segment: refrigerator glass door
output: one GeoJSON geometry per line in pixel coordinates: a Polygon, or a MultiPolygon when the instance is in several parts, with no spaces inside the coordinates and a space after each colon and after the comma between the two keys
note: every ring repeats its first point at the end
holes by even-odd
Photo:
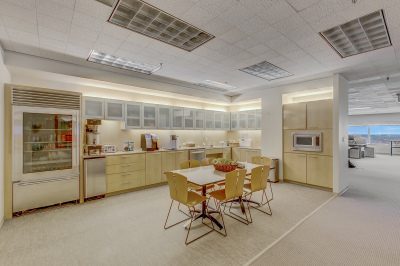
{"type": "Polygon", "coordinates": [[[78,115],[78,111],[29,107],[22,107],[16,106],[14,109],[14,117],[13,140],[14,144],[13,177],[13,181],[27,180],[50,179],[59,177],[78,176],[79,174],[78,166],[79,150],[78,115]]]}

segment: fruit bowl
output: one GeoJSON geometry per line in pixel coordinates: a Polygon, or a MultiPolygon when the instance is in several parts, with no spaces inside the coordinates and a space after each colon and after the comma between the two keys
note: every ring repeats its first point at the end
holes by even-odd
{"type": "Polygon", "coordinates": [[[212,163],[213,163],[215,170],[225,172],[230,172],[234,170],[238,167],[238,164],[234,161],[228,159],[220,158],[218,159],[214,159],[212,163]]]}
{"type": "Polygon", "coordinates": [[[214,164],[214,166],[215,170],[225,172],[230,172],[236,169],[237,167],[237,163],[236,165],[234,164],[214,164]]]}

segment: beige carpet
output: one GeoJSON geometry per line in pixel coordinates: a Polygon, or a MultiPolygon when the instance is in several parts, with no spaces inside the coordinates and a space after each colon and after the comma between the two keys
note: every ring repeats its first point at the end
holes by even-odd
{"type": "MultiPolygon", "coordinates": [[[[272,217],[253,211],[254,224],[247,226],[226,216],[228,236],[225,238],[214,232],[188,246],[184,245],[185,231],[181,225],[164,231],[163,224],[170,202],[166,186],[130,193],[84,204],[24,216],[6,222],[0,232],[0,265],[193,265],[242,265],[253,257],[278,238],[300,220],[332,196],[329,192],[288,184],[275,184],[274,189],[275,199],[270,203],[274,213],[272,217]]],[[[201,227],[196,232],[205,228],[201,227]]]]}
{"type": "Polygon", "coordinates": [[[342,197],[337,197],[322,208],[290,234],[262,255],[253,265],[383,265],[400,265],[400,156],[394,157],[380,155],[376,158],[353,160],[360,167],[351,171],[351,187],[342,197]]]}

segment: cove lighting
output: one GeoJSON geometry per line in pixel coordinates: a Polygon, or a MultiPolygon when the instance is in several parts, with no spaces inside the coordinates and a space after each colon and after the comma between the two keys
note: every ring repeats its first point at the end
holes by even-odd
{"type": "Polygon", "coordinates": [[[169,14],[141,0],[119,0],[112,13],[108,21],[117,25],[147,36],[164,42],[190,52],[210,40],[214,38],[214,36],[192,25],[169,14]]]}
{"type": "Polygon", "coordinates": [[[161,63],[157,66],[140,63],[132,61],[128,59],[123,58],[92,50],[87,60],[87,61],[97,63],[114,67],[122,69],[129,70],[146,74],[150,75],[157,71],[161,69],[162,65],[161,63]]]}
{"type": "Polygon", "coordinates": [[[224,92],[231,91],[237,88],[237,87],[230,85],[226,83],[223,83],[215,81],[209,80],[205,80],[198,84],[200,86],[206,87],[211,89],[220,91],[224,92]]]}
{"type": "Polygon", "coordinates": [[[262,62],[240,69],[239,70],[248,74],[271,81],[277,79],[288,77],[293,75],[293,74],[266,61],[262,61],[262,62]]]}
{"type": "Polygon", "coordinates": [[[320,33],[320,34],[332,47],[339,55],[343,58],[386,47],[391,46],[391,42],[384,15],[383,10],[379,10],[372,13],[350,21],[341,25],[336,26],[320,33]]]}

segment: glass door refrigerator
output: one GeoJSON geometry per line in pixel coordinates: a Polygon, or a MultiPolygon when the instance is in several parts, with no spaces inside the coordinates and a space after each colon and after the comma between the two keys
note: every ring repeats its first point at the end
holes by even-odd
{"type": "Polygon", "coordinates": [[[21,211],[79,199],[79,110],[48,108],[17,106],[13,106],[13,208],[13,212],[21,211]]]}

